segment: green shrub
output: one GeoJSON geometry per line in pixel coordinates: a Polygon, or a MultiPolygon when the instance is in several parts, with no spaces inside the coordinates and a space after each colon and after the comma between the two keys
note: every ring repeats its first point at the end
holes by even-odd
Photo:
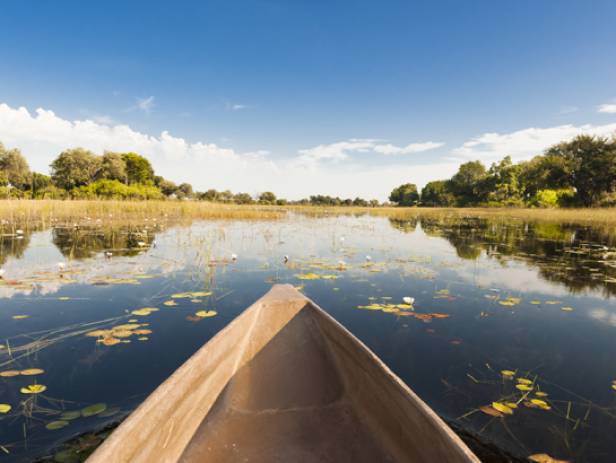
{"type": "Polygon", "coordinates": [[[116,180],[111,180],[103,179],[81,187],[71,190],[71,196],[76,199],[96,199],[94,198],[109,199],[138,200],[162,199],[163,195],[159,189],[152,185],[136,184],[126,185],[116,180]]]}

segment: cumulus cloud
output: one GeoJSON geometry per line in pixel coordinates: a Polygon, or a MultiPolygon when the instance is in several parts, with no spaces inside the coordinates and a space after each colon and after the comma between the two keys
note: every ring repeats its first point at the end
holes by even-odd
{"type": "Polygon", "coordinates": [[[514,161],[524,160],[541,153],[547,148],[555,144],[572,139],[581,134],[600,136],[611,136],[616,134],[616,123],[604,125],[593,125],[589,124],[578,126],[569,124],[546,128],[529,128],[507,133],[485,133],[467,141],[452,151],[453,158],[459,160],[478,159],[488,161],[492,161],[500,159],[507,155],[511,156],[514,161]]]}
{"type": "Polygon", "coordinates": [[[438,148],[444,145],[444,143],[430,141],[422,143],[413,143],[400,147],[375,139],[351,139],[329,144],[324,144],[308,149],[300,150],[299,161],[306,164],[327,160],[336,162],[349,159],[351,153],[359,153],[374,152],[385,155],[409,154],[422,152],[438,148]]]}
{"type": "Polygon", "coordinates": [[[602,113],[615,114],[616,114],[616,104],[603,104],[598,107],[598,112],[602,113]]]}
{"type": "MultiPolygon", "coordinates": [[[[80,146],[101,154],[105,150],[139,152],[150,159],[157,173],[177,182],[189,182],[198,190],[214,189],[253,193],[271,190],[290,199],[297,199],[318,193],[351,197],[358,196],[385,200],[392,188],[402,183],[413,182],[421,186],[428,180],[446,177],[456,172],[457,162],[416,165],[405,163],[368,166],[352,160],[339,164],[321,161],[346,159],[350,153],[375,151],[375,147],[390,146],[372,139],[353,140],[302,150],[293,158],[274,161],[265,149],[242,153],[209,142],[191,142],[164,131],[158,136],[149,135],[134,130],[127,125],[114,125],[102,124],[89,119],[72,121],[61,118],[52,111],[39,108],[31,114],[25,107],[15,108],[0,103],[0,140],[7,146],[20,148],[28,159],[33,169],[47,173],[50,162],[64,149],[80,146]]],[[[408,153],[417,148],[404,148],[408,153]]]]}

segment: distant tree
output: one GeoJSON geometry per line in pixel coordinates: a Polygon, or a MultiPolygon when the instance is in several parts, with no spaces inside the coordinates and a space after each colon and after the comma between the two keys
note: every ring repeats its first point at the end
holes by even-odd
{"type": "Polygon", "coordinates": [[[210,189],[203,193],[202,192],[200,199],[202,199],[208,201],[217,201],[219,196],[219,193],[214,189],[210,189]]]}
{"type": "Polygon", "coordinates": [[[51,164],[51,177],[54,184],[59,187],[68,190],[89,184],[94,180],[101,166],[101,159],[88,150],[81,148],[64,150],[51,164]]]}
{"type": "Polygon", "coordinates": [[[177,188],[176,195],[181,199],[187,198],[191,198],[193,195],[193,190],[192,186],[188,183],[181,183],[177,188]]]}
{"type": "Polygon", "coordinates": [[[415,184],[408,183],[399,186],[392,191],[389,197],[389,200],[401,206],[409,207],[410,206],[415,206],[419,200],[419,195],[415,184]]]}
{"type": "Polygon", "coordinates": [[[276,200],[276,195],[272,192],[266,191],[268,192],[264,192],[259,195],[259,202],[265,204],[275,204],[276,200]]]}
{"type": "Polygon", "coordinates": [[[368,206],[368,202],[365,200],[359,197],[356,197],[353,201],[353,206],[362,207],[366,207],[368,206]]]}
{"type": "Polygon", "coordinates": [[[570,142],[558,144],[550,148],[546,153],[546,157],[562,160],[570,175],[571,184],[576,190],[576,198],[583,206],[591,206],[597,203],[602,196],[616,190],[616,139],[610,140],[604,138],[585,135],[580,135],[570,142]]]}
{"type": "Polygon", "coordinates": [[[122,157],[126,165],[127,183],[132,184],[136,183],[147,184],[154,181],[154,171],[149,161],[144,157],[136,153],[131,152],[122,154],[122,157]]]}
{"type": "Polygon", "coordinates": [[[423,206],[434,207],[450,207],[455,205],[456,200],[451,190],[450,181],[448,180],[438,180],[436,181],[428,182],[421,191],[421,203],[423,206]]]}
{"type": "Polygon", "coordinates": [[[223,202],[229,202],[233,201],[234,196],[232,192],[228,190],[224,190],[226,191],[219,192],[217,196],[217,200],[223,202]]]}
{"type": "Polygon", "coordinates": [[[122,154],[113,152],[105,152],[102,157],[101,162],[101,167],[97,175],[97,179],[116,180],[126,184],[128,182],[126,164],[122,154]]]}
{"type": "Polygon", "coordinates": [[[485,166],[479,161],[470,161],[459,166],[457,173],[451,178],[451,189],[455,196],[458,204],[462,206],[472,204],[478,204],[485,200],[483,184],[487,174],[485,166]]]}
{"type": "Polygon", "coordinates": [[[40,192],[45,190],[50,187],[52,183],[50,177],[46,175],[35,172],[33,172],[31,182],[32,196],[34,197],[40,192]]]}
{"type": "Polygon", "coordinates": [[[176,193],[177,189],[178,189],[177,185],[173,182],[164,178],[161,176],[154,176],[154,185],[161,191],[164,196],[170,196],[176,193]]]}
{"type": "Polygon", "coordinates": [[[369,202],[369,206],[372,207],[378,207],[380,204],[379,200],[375,199],[371,199],[369,202]]]}
{"type": "Polygon", "coordinates": [[[487,196],[487,200],[492,203],[507,205],[521,204],[524,193],[519,178],[522,169],[520,165],[513,164],[510,156],[506,156],[502,161],[492,164],[487,174],[483,181],[483,189],[487,196]]]}
{"type": "Polygon", "coordinates": [[[233,201],[238,204],[252,204],[254,201],[252,197],[247,193],[238,193],[233,196],[233,201]]]}
{"type": "Polygon", "coordinates": [[[288,201],[286,199],[282,198],[278,198],[276,201],[276,205],[280,206],[284,206],[287,205],[288,201]]]}
{"type": "Polygon", "coordinates": [[[7,150],[1,142],[0,144],[0,174],[4,179],[4,183],[9,183],[14,187],[23,191],[29,187],[31,180],[31,172],[27,161],[18,149],[7,150]]]}

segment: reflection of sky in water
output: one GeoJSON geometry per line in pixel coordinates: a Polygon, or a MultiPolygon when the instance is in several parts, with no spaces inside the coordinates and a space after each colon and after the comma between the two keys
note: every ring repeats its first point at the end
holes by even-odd
{"type": "MultiPolygon", "coordinates": [[[[498,374],[499,369],[521,369],[539,375],[554,404],[554,411],[571,400],[573,416],[585,415],[587,399],[616,414],[611,380],[616,380],[614,330],[616,326],[616,304],[597,286],[572,292],[562,281],[547,281],[532,260],[515,255],[493,258],[483,248],[476,259],[461,259],[450,237],[434,236],[434,224],[429,228],[407,224],[405,233],[392,225],[386,217],[332,217],[315,219],[299,216],[279,221],[198,222],[189,227],[173,227],[155,233],[156,247],[146,248],[134,256],[115,255],[106,260],[102,246],[93,250],[93,258],[69,260],[53,244],[51,231],[34,232],[22,257],[8,256],[4,265],[5,280],[31,281],[35,287],[0,285],[0,338],[17,345],[33,339],[32,333],[116,317],[130,318],[129,310],[149,306],[162,309],[146,318],[153,332],[148,341],[103,348],[82,335],[70,337],[11,367],[42,367],[50,395],[83,404],[105,402],[129,411],[200,346],[276,282],[305,286],[303,291],[365,342],[443,417],[454,420],[477,407],[499,399],[507,388],[498,374]],[[424,323],[409,317],[356,309],[373,301],[401,302],[403,296],[413,296],[418,313],[447,313],[451,318],[424,323]],[[211,287],[215,295],[200,302],[181,301],[176,309],[161,306],[175,292],[198,290],[211,287]],[[218,316],[197,323],[186,319],[203,308],[218,310],[218,316]],[[108,279],[132,279],[146,275],[152,276],[135,284],[92,285],[108,279]],[[295,275],[312,272],[339,276],[331,280],[298,280],[295,275]],[[498,303],[509,297],[521,298],[513,308],[498,303]],[[61,279],[56,263],[67,263],[61,279]],[[26,313],[29,319],[13,320],[11,316],[26,313]],[[439,297],[437,291],[448,290],[448,297],[439,297]],[[560,307],[572,307],[574,312],[564,313],[560,307]],[[238,262],[231,262],[231,254],[237,254],[238,262]],[[366,256],[370,256],[372,264],[366,267],[366,256]],[[344,261],[344,272],[336,268],[344,261]]],[[[577,459],[587,441],[592,461],[607,461],[616,449],[607,435],[616,431],[615,421],[593,408],[591,426],[580,426],[574,433],[567,427],[566,440],[552,431],[563,426],[562,416],[532,410],[507,418],[508,429],[478,412],[456,422],[523,456],[532,450],[577,459]]],[[[111,419],[85,419],[53,434],[39,427],[30,431],[44,447],[111,419]]],[[[0,378],[0,403],[18,404],[22,398],[15,388],[27,379],[0,378]]],[[[19,441],[22,425],[0,420],[0,435],[7,435],[6,442],[19,441]]],[[[27,454],[15,444],[15,456],[27,454]]],[[[465,238],[463,230],[454,240],[465,238]]]]}

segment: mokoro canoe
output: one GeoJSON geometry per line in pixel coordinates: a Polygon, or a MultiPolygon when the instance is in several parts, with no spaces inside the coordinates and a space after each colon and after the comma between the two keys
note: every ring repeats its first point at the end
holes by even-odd
{"type": "Polygon", "coordinates": [[[88,463],[151,462],[269,462],[364,462],[368,463],[395,462],[480,462],[477,458],[448,426],[371,351],[334,319],[290,285],[276,285],[201,348],[147,398],[88,459],[88,463]]]}

